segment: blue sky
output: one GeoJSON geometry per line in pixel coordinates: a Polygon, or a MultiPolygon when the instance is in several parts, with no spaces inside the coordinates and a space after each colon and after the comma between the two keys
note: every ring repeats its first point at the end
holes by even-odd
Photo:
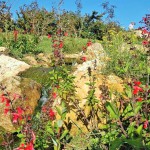
{"type": "MultiPolygon", "coordinates": [[[[135,28],[139,28],[137,27],[142,26],[139,22],[145,15],[146,14],[150,14],[150,0],[108,0],[110,4],[110,5],[114,5],[116,6],[115,11],[115,16],[114,21],[119,21],[119,22],[121,26],[126,28],[127,29],[130,22],[134,22],[136,23],[135,28]]],[[[81,0],[82,4],[82,14],[86,14],[84,13],[90,14],[94,10],[98,11],[99,13],[103,12],[101,5],[103,2],[107,2],[104,0],[81,0]]],[[[14,14],[17,9],[24,4],[29,4],[34,0],[6,0],[10,3],[12,3],[12,9],[11,9],[14,14]]],[[[52,5],[57,5],[57,4],[59,0],[37,0],[38,3],[40,7],[44,7],[48,10],[51,10],[52,5]]],[[[64,5],[63,3],[62,8],[69,10],[76,11],[76,9],[75,0],[64,0],[64,5]]]]}

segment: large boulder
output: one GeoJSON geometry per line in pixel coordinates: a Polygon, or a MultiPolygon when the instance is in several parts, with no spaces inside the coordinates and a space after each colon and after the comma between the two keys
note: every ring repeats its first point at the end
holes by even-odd
{"type": "MultiPolygon", "coordinates": [[[[31,115],[34,112],[35,108],[37,105],[41,95],[41,85],[30,79],[24,78],[22,78],[18,76],[17,75],[22,72],[31,67],[30,66],[30,65],[22,61],[17,60],[9,56],[3,55],[4,54],[0,55],[0,84],[1,86],[6,88],[4,92],[2,87],[0,90],[0,95],[1,95],[6,91],[12,94],[17,94],[26,99],[25,101],[20,101],[19,99],[15,101],[14,105],[19,106],[25,106],[23,107],[29,106],[31,115]]],[[[4,114],[5,105],[6,105],[5,103],[1,103],[1,99],[0,102],[0,128],[4,128],[7,131],[13,131],[15,128],[12,123],[11,121],[10,114],[4,114]]]]}
{"type": "MultiPolygon", "coordinates": [[[[83,64],[79,64],[73,74],[75,77],[74,82],[76,89],[76,94],[75,96],[79,103],[80,108],[84,111],[86,116],[88,117],[90,114],[90,109],[87,104],[87,97],[89,93],[90,88],[88,84],[93,77],[95,78],[95,95],[98,100],[99,100],[99,104],[97,105],[101,106],[102,98],[101,100],[102,89],[106,87],[108,88],[108,92],[110,92],[114,94],[112,98],[115,98],[115,93],[117,92],[122,93],[124,89],[123,84],[123,80],[118,77],[114,75],[111,75],[105,76],[101,74],[103,68],[107,62],[108,60],[108,58],[101,44],[97,43],[94,44],[88,47],[86,54],[87,60],[83,64]],[[90,67],[90,71],[89,70],[90,67]]],[[[70,133],[74,135],[77,133],[79,127],[83,132],[88,132],[87,128],[86,127],[83,122],[79,119],[78,112],[76,109],[72,108],[68,114],[67,115],[67,119],[65,120],[70,120],[72,123],[70,133]]]]}
{"type": "Polygon", "coordinates": [[[0,82],[4,79],[8,78],[9,77],[15,76],[21,72],[26,70],[26,69],[30,68],[30,65],[29,65],[24,62],[20,61],[8,56],[2,54],[1,56],[0,54],[0,82]]]}
{"type": "Polygon", "coordinates": [[[51,56],[52,58],[51,54],[41,53],[40,53],[36,55],[28,55],[30,54],[24,55],[24,56],[23,60],[29,64],[34,67],[50,67],[51,65],[51,56]]]}
{"type": "MultiPolygon", "coordinates": [[[[41,95],[41,85],[30,79],[24,78],[18,77],[20,76],[14,76],[16,77],[12,77],[4,79],[1,83],[5,88],[6,86],[6,91],[11,93],[12,95],[14,94],[18,94],[26,99],[23,102],[18,99],[19,100],[16,100],[14,105],[19,106],[27,106],[31,109],[30,110],[31,115],[34,111],[37,105],[41,95]]],[[[10,114],[8,112],[7,116],[6,114],[4,114],[5,103],[1,103],[1,100],[0,102],[0,127],[4,128],[6,132],[7,131],[14,131],[15,129],[15,128],[12,123],[10,118],[10,114]]],[[[0,96],[3,92],[0,88],[0,96]]]]}
{"type": "Polygon", "coordinates": [[[0,47],[0,54],[5,54],[6,53],[7,54],[8,53],[8,49],[5,47],[0,47]]]}
{"type": "Polygon", "coordinates": [[[86,71],[89,67],[93,70],[95,70],[95,69],[100,71],[104,68],[106,64],[109,59],[101,44],[99,43],[93,43],[91,46],[87,47],[87,50],[85,54],[82,55],[85,56],[87,59],[87,61],[83,62],[83,63],[76,66],[77,69],[76,70],[74,73],[74,75],[78,74],[78,72],[86,71]]]}

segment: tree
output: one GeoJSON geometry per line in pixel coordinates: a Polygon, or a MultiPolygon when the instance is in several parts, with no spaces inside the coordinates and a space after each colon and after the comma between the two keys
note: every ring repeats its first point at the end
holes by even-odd
{"type": "Polygon", "coordinates": [[[4,31],[11,30],[11,29],[13,25],[13,21],[11,17],[12,17],[12,14],[10,12],[10,8],[12,7],[8,6],[7,5],[5,1],[0,1],[0,27],[2,31],[4,31]]]}

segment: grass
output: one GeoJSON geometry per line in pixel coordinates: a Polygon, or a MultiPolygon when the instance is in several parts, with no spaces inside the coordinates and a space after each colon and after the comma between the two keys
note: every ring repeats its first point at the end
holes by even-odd
{"type": "MultiPolygon", "coordinates": [[[[82,47],[85,46],[88,41],[88,39],[79,38],[69,37],[64,37],[64,43],[63,52],[66,53],[72,54],[81,52],[82,51],[82,47]]],[[[41,52],[46,53],[52,53],[53,50],[52,45],[52,38],[48,38],[47,36],[43,36],[39,37],[37,45],[35,42],[35,47],[34,45],[33,50],[24,50],[26,54],[31,53],[36,54],[41,52]]],[[[11,33],[5,34],[7,33],[0,33],[0,46],[4,46],[9,48],[10,46],[14,44],[13,35],[12,31],[11,33]]],[[[18,40],[23,40],[19,37],[26,36],[28,41],[27,42],[25,46],[25,44],[22,46],[26,47],[30,47],[29,46],[34,43],[30,41],[33,41],[34,37],[33,35],[25,35],[19,34],[18,36],[18,40]]],[[[16,48],[16,46],[12,46],[12,50],[11,48],[10,52],[14,52],[14,51],[16,52],[12,54],[17,55],[17,50],[20,54],[19,50],[20,52],[22,49],[22,47],[18,47],[19,44],[18,43],[16,48]],[[15,47],[15,50],[14,49],[15,47]]],[[[18,41],[16,42],[20,43],[18,42],[22,43],[25,41],[18,41]]]]}

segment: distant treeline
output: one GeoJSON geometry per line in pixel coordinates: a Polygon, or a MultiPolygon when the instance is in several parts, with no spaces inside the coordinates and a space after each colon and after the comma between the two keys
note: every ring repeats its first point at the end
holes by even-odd
{"type": "Polygon", "coordinates": [[[110,21],[114,16],[114,11],[115,7],[106,2],[102,4],[103,8],[103,13],[98,13],[97,11],[93,11],[92,14],[86,14],[83,16],[81,16],[81,10],[82,8],[80,3],[76,3],[77,5],[77,11],[75,12],[63,10],[58,13],[57,8],[53,8],[52,11],[48,11],[44,8],[39,8],[39,6],[37,2],[33,2],[30,4],[21,6],[18,11],[16,11],[17,18],[14,20],[10,11],[11,7],[7,5],[8,4],[4,1],[0,1],[0,31],[3,32],[11,31],[16,30],[24,34],[34,34],[41,35],[54,34],[58,28],[59,28],[66,33],[71,36],[86,38],[89,38],[101,40],[105,32],[106,33],[110,28],[114,28],[117,31],[122,30],[117,22],[110,21]],[[105,16],[109,22],[105,23],[102,18],[105,16]]]}

